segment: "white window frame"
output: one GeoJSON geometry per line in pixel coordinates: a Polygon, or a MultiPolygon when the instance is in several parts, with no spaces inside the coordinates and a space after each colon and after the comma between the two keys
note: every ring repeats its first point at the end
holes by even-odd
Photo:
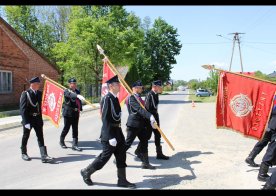
{"type": "Polygon", "coordinates": [[[11,87],[10,90],[6,91],[1,90],[2,89],[1,86],[3,83],[3,77],[1,77],[0,85],[0,94],[8,94],[12,93],[13,89],[13,84],[12,86],[13,82],[13,76],[12,71],[0,70],[0,74],[2,75],[2,73],[7,73],[11,74],[11,85],[10,83],[11,87]]]}

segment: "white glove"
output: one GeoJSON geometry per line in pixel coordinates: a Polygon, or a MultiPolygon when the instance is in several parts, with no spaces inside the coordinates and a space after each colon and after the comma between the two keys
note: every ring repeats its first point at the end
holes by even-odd
{"type": "Polygon", "coordinates": [[[151,115],[150,120],[151,125],[153,129],[157,129],[156,128],[154,124],[156,121],[153,115],[151,115]]]}
{"type": "Polygon", "coordinates": [[[77,97],[77,98],[81,100],[85,100],[85,99],[82,95],[78,94],[77,97]]]}
{"type": "Polygon", "coordinates": [[[110,145],[115,147],[117,145],[117,141],[116,138],[113,138],[109,140],[109,143],[110,145]]]}
{"type": "Polygon", "coordinates": [[[152,122],[156,122],[156,121],[153,115],[150,116],[150,121],[152,122]]]}
{"type": "Polygon", "coordinates": [[[26,124],[25,127],[25,128],[30,130],[31,129],[30,124],[26,124]]]}

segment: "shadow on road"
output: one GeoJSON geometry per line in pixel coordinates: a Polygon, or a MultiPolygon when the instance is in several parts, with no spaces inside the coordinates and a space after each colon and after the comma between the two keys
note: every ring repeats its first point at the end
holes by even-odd
{"type": "MultiPolygon", "coordinates": [[[[83,150],[102,150],[102,146],[100,142],[98,141],[79,141],[78,143],[78,147],[82,149],[83,150]]],[[[72,143],[71,141],[70,143],[72,143]]]]}
{"type": "Polygon", "coordinates": [[[166,175],[146,175],[142,177],[148,178],[141,182],[135,183],[137,187],[137,188],[141,188],[143,189],[147,188],[156,189],[160,189],[171,186],[180,184],[183,180],[192,180],[196,177],[189,175],[187,175],[182,177],[178,174],[170,174],[166,175]]]}
{"type": "MultiPolygon", "coordinates": [[[[189,161],[188,158],[190,158],[198,156],[204,154],[209,155],[214,153],[212,152],[190,151],[186,151],[182,152],[179,152],[172,156],[171,156],[169,160],[159,160],[154,157],[149,157],[149,162],[155,166],[157,167],[157,170],[164,169],[181,168],[190,171],[191,175],[181,176],[178,174],[159,175],[143,176],[146,177],[150,177],[150,179],[142,180],[144,181],[138,183],[139,187],[148,188],[146,187],[151,188],[158,189],[167,187],[178,184],[182,181],[185,180],[189,181],[196,178],[196,174],[194,173],[194,169],[192,168],[192,164],[198,164],[202,162],[198,161],[189,161]],[[156,166],[157,164],[160,166],[156,166]]],[[[129,166],[131,165],[127,166],[130,167],[141,168],[141,166],[129,166]]],[[[134,157],[136,158],[134,159],[138,161],[138,157],[134,157]]]]}
{"type": "Polygon", "coordinates": [[[81,154],[68,154],[68,156],[60,157],[55,158],[53,163],[56,164],[64,163],[73,162],[86,160],[91,159],[91,160],[96,157],[95,155],[81,154]]]}

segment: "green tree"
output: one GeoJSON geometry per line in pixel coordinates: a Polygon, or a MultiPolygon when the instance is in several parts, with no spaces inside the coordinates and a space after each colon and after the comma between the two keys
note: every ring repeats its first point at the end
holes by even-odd
{"type": "Polygon", "coordinates": [[[57,43],[53,49],[55,56],[58,60],[57,63],[64,71],[65,77],[74,76],[79,78],[80,83],[86,84],[91,83],[96,84],[96,89],[102,78],[102,59],[95,45],[99,44],[105,50],[105,54],[108,55],[113,64],[123,66],[128,65],[130,66],[135,60],[136,54],[136,50],[141,44],[141,37],[143,37],[143,32],[140,27],[140,22],[139,18],[132,14],[127,13],[125,9],[121,6],[73,6],[67,27],[68,39],[66,43],[57,43]]]}
{"type": "Polygon", "coordinates": [[[35,6],[27,6],[23,5],[25,6],[5,6],[4,10],[9,24],[24,38],[35,48],[40,52],[46,56],[51,59],[51,53],[50,48],[54,47],[53,46],[54,40],[53,29],[51,25],[42,23],[37,16],[38,16],[37,10],[36,10],[35,6]]]}
{"type": "Polygon", "coordinates": [[[154,80],[160,79],[166,81],[170,79],[170,74],[173,67],[172,65],[177,63],[176,62],[175,56],[179,54],[182,46],[177,38],[179,36],[177,33],[177,29],[170,25],[164,20],[159,18],[154,21],[153,27],[149,29],[145,32],[145,37],[143,47],[139,52],[137,58],[137,62],[136,62],[139,75],[141,76],[144,82],[148,83],[154,80]]]}

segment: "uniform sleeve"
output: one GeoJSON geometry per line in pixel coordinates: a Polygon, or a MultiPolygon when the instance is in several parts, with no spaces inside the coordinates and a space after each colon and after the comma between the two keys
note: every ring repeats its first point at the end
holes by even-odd
{"type": "Polygon", "coordinates": [[[135,110],[142,116],[147,119],[150,119],[151,113],[150,113],[141,107],[139,103],[134,96],[133,94],[131,97],[130,95],[129,101],[130,107],[131,107],[135,110]]]}
{"type": "Polygon", "coordinates": [[[104,97],[101,103],[101,114],[103,126],[106,128],[106,134],[107,134],[109,139],[116,138],[116,134],[115,134],[114,130],[110,129],[109,126],[111,122],[110,122],[112,117],[111,116],[111,106],[110,101],[111,101],[109,97],[105,96],[107,97],[104,97]]]}
{"type": "Polygon", "coordinates": [[[65,91],[64,89],[64,97],[69,98],[75,100],[77,98],[77,94],[69,91],[67,88],[65,91]]]}
{"type": "Polygon", "coordinates": [[[20,111],[22,118],[23,125],[29,124],[30,123],[29,114],[28,116],[27,100],[27,96],[26,92],[24,92],[21,94],[20,101],[20,111]]]}
{"type": "Polygon", "coordinates": [[[153,100],[152,99],[151,93],[148,93],[145,100],[145,108],[148,109],[146,110],[150,112],[154,109],[151,108],[153,108],[152,103],[153,100]]]}

